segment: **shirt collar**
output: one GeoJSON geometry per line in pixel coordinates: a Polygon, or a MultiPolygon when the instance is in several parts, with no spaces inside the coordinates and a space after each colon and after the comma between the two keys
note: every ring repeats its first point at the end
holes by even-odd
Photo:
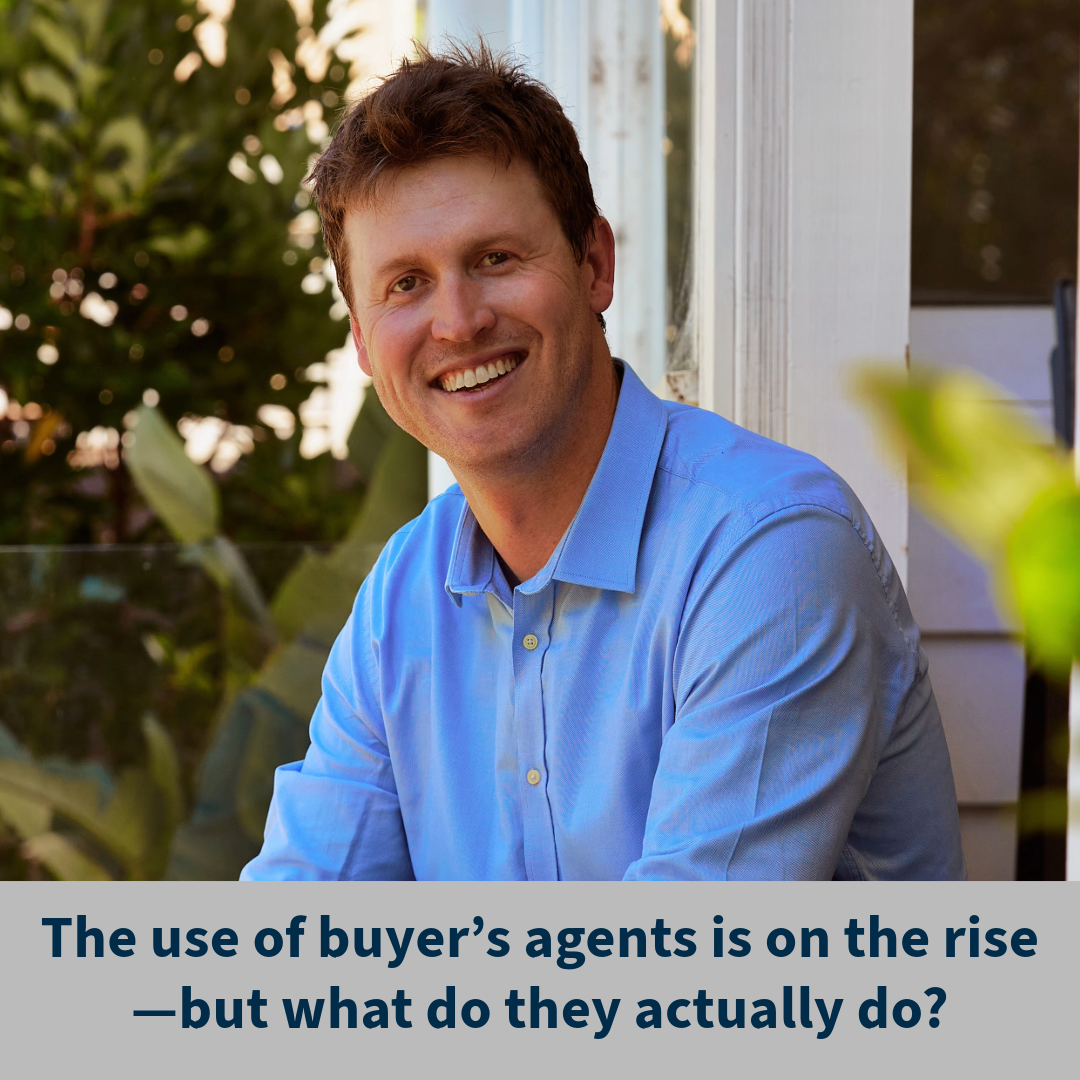
{"type": "MultiPolygon", "coordinates": [[[[629,366],[616,358],[624,373],[613,423],[602,457],[575,517],[544,568],[517,590],[528,595],[542,590],[553,578],[561,581],[630,593],[635,589],[638,553],[646,509],[667,425],[667,411],[660,399],[649,391],[629,366]]],[[[465,502],[460,516],[445,584],[449,596],[460,606],[460,595],[497,590],[495,551],[465,502]]]]}

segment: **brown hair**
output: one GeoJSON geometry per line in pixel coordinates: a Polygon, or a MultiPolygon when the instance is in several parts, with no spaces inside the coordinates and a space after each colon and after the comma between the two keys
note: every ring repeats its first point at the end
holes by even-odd
{"type": "Polygon", "coordinates": [[[504,55],[495,55],[482,40],[472,46],[453,43],[438,55],[419,45],[416,60],[406,60],[348,113],[310,174],[327,249],[336,269],[339,288],[352,309],[348,251],[344,235],[345,213],[375,196],[380,183],[397,172],[441,157],[488,156],[503,164],[519,158],[533,167],[578,262],[583,262],[598,213],[588,171],[574,128],[551,91],[526,73],[522,65],[504,55]]]}

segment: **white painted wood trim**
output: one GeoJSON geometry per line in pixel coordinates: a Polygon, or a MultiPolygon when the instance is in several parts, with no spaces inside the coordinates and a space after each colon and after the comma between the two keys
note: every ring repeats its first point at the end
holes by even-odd
{"type": "Polygon", "coordinates": [[[906,574],[907,498],[905,472],[880,454],[868,417],[849,397],[850,365],[866,358],[903,365],[908,341],[910,244],[912,0],[869,5],[859,0],[717,0],[701,5],[698,21],[695,297],[700,403],[754,430],[813,453],[843,475],[870,512],[903,578],[906,574]]]}

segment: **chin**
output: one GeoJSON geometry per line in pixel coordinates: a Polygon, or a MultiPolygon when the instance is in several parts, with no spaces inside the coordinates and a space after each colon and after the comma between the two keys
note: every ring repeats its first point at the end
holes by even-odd
{"type": "Polygon", "coordinates": [[[523,437],[519,430],[511,437],[503,439],[492,437],[477,441],[465,440],[439,439],[428,444],[431,449],[445,459],[456,475],[459,471],[479,474],[496,472],[501,473],[514,472],[527,463],[532,466],[534,439],[523,437]]]}

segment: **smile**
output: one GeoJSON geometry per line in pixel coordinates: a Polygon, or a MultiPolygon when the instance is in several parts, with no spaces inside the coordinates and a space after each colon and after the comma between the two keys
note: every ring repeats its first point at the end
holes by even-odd
{"type": "Polygon", "coordinates": [[[447,392],[455,392],[459,390],[476,388],[510,373],[518,366],[520,354],[515,353],[466,369],[462,369],[447,373],[439,379],[439,385],[447,392]]]}

